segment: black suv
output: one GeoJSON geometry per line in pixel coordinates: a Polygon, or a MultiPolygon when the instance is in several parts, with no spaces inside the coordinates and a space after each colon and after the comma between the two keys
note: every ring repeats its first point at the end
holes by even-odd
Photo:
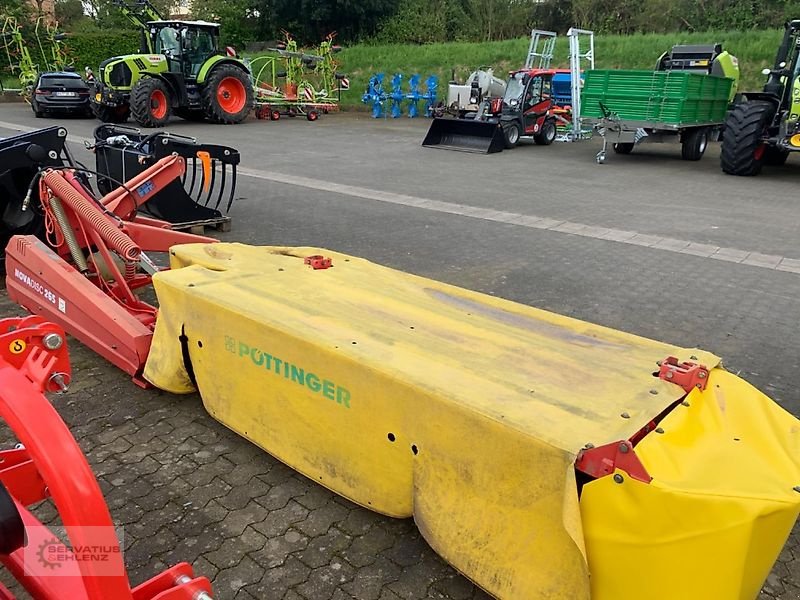
{"type": "Polygon", "coordinates": [[[89,101],[89,89],[85,81],[76,72],[44,72],[39,75],[33,89],[31,104],[35,117],[40,118],[49,113],[69,113],[92,116],[89,101]]]}

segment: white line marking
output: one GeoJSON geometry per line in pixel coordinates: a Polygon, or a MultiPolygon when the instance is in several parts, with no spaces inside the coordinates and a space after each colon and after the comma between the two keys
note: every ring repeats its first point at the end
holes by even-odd
{"type": "MultiPolygon", "coordinates": [[[[247,177],[397,205],[530,228],[547,230],[566,235],[575,235],[612,242],[651,248],[656,250],[713,259],[767,269],[800,274],[800,259],[776,255],[764,254],[754,251],[723,247],[625,230],[611,229],[579,223],[441,201],[299,176],[240,167],[239,174],[247,177]]],[[[35,131],[40,128],[0,121],[0,128],[25,132],[35,131]]],[[[82,144],[86,142],[93,143],[93,139],[69,134],[67,138],[70,142],[82,144]]]]}
{"type": "Polygon", "coordinates": [[[619,230],[537,216],[433,200],[299,176],[240,167],[239,173],[248,177],[398,205],[525,227],[545,230],[568,235],[575,235],[617,243],[647,247],[657,250],[719,260],[762,268],[800,274],[800,260],[782,256],[761,254],[757,252],[639,233],[634,231],[619,230]]]}

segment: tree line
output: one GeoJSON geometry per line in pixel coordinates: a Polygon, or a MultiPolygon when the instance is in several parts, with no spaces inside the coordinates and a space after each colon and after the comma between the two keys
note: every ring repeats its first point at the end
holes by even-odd
{"type": "MultiPolygon", "coordinates": [[[[316,42],[334,30],[342,43],[364,42],[421,43],[452,41],[491,41],[525,36],[535,27],[563,32],[572,25],[602,33],[668,32],[681,31],[738,30],[779,27],[786,18],[800,18],[800,0],[151,0],[167,15],[179,2],[190,3],[191,17],[220,21],[224,42],[241,47],[249,42],[279,40],[287,30],[303,44],[316,42]]],[[[73,31],[131,27],[110,0],[56,0],[56,14],[64,30],[73,31]]],[[[35,10],[28,0],[3,0],[16,13],[35,10]]]]}

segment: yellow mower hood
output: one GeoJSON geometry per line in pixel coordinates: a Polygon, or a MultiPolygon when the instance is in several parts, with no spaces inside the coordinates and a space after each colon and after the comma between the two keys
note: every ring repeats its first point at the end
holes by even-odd
{"type": "Polygon", "coordinates": [[[706,545],[714,535],[731,532],[723,556],[737,558],[742,574],[735,595],[710,592],[702,598],[745,597],[763,581],[788,534],[799,509],[798,421],[745,383],[722,370],[714,354],[687,350],[385,268],[360,259],[320,249],[214,244],[173,247],[171,270],[153,277],[161,310],[144,376],[157,387],[178,393],[198,390],[211,415],[310,478],[363,506],[396,517],[413,516],[426,539],[439,554],[486,590],[500,598],[640,598],[689,598],[693,583],[674,574],[687,556],[698,557],[705,579],[712,583],[730,571],[706,545]],[[582,449],[628,441],[651,481],[640,481],[613,465],[607,477],[576,476],[575,461],[582,449]],[[652,376],[667,355],[703,364],[710,373],[705,391],[687,393],[681,386],[652,376]],[[639,433],[662,413],[661,432],[639,433]],[[672,511],[683,500],[692,517],[672,511]],[[312,256],[333,259],[331,268],[312,268],[325,265],[312,256]],[[726,441],[736,429],[738,441],[726,441]]]}

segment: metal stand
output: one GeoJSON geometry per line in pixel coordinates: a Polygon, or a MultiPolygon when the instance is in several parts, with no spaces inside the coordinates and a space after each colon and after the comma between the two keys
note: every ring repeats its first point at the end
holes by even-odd
{"type": "Polygon", "coordinates": [[[583,69],[595,69],[594,52],[594,31],[570,28],[567,34],[569,40],[570,52],[569,58],[570,62],[572,107],[571,112],[572,128],[563,136],[562,141],[576,141],[585,137],[581,124],[581,92],[582,84],[581,73],[583,69]],[[588,49],[581,50],[581,36],[585,37],[583,43],[588,45],[588,49]]]}
{"type": "Polygon", "coordinates": [[[545,69],[549,68],[553,57],[557,34],[556,32],[533,29],[531,32],[531,40],[525,64],[525,69],[530,69],[534,68],[545,69]],[[541,50],[538,48],[541,42],[541,50]]]}

